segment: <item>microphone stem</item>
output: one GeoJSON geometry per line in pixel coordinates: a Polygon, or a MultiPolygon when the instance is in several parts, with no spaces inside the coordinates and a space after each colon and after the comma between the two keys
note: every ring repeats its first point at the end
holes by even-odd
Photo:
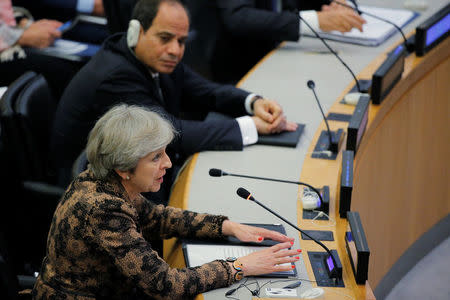
{"type": "Polygon", "coordinates": [[[317,193],[321,201],[321,203],[325,203],[323,201],[323,199],[320,193],[317,189],[310,185],[306,183],[301,182],[291,181],[286,180],[276,179],[262,177],[243,175],[241,175],[229,173],[227,175],[231,176],[248,178],[252,179],[256,179],[270,181],[286,183],[301,185],[307,186],[317,193]]]}
{"type": "Polygon", "coordinates": [[[323,243],[316,239],[311,236],[299,228],[283,217],[272,210],[268,207],[253,198],[254,199],[249,199],[252,201],[256,203],[273,214],[274,215],[282,220],[298,231],[302,233],[321,246],[332,258],[334,265],[337,266],[337,264],[331,252],[323,243]]]}
{"type": "Polygon", "coordinates": [[[325,116],[319,101],[314,88],[312,88],[313,93],[315,97],[316,101],[318,104],[320,110],[324,119],[324,121],[328,130],[328,132],[330,147],[332,144],[332,140],[331,131],[329,127],[328,123],[325,116]]]}
{"type": "Polygon", "coordinates": [[[353,72],[348,66],[339,56],[328,44],[309,24],[298,14],[301,21],[303,21],[307,26],[315,35],[315,36],[321,40],[323,44],[327,47],[329,51],[335,55],[338,59],[347,69],[355,80],[357,89],[359,93],[362,93],[362,91],[358,80],[353,72]]]}

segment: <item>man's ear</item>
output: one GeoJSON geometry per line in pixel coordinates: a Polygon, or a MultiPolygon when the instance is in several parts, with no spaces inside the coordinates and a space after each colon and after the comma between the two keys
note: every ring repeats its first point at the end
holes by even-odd
{"type": "Polygon", "coordinates": [[[130,20],[127,32],[127,44],[129,48],[132,48],[136,47],[137,43],[138,43],[140,31],[141,29],[141,25],[139,21],[135,19],[131,19],[133,20],[130,20]]]}

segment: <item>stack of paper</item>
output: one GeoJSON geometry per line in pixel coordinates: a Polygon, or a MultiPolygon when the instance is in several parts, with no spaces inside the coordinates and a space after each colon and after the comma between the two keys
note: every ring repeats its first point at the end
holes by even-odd
{"type": "Polygon", "coordinates": [[[326,32],[320,31],[318,32],[320,36],[326,39],[334,40],[342,42],[358,44],[369,46],[377,46],[386,40],[392,35],[398,31],[393,25],[364,14],[366,12],[387,20],[395,24],[401,28],[418,16],[418,13],[409,10],[384,8],[360,5],[359,9],[363,12],[361,16],[368,22],[363,25],[363,32],[361,32],[357,29],[353,28],[350,32],[345,33],[341,33],[337,31],[326,32]]]}
{"type": "MultiPolygon", "coordinates": [[[[228,239],[224,241],[211,242],[203,241],[186,240],[182,242],[183,253],[187,267],[196,267],[215,260],[220,259],[224,260],[229,257],[234,257],[238,258],[274,245],[278,243],[278,242],[267,239],[259,243],[246,242],[242,242],[233,237],[228,237],[228,239]]],[[[277,231],[285,235],[286,233],[284,226],[280,224],[256,224],[252,223],[251,225],[277,231]]],[[[295,268],[288,271],[274,273],[263,275],[265,277],[294,277],[298,274],[295,268]]],[[[295,266],[294,262],[285,264],[295,266]]]]}

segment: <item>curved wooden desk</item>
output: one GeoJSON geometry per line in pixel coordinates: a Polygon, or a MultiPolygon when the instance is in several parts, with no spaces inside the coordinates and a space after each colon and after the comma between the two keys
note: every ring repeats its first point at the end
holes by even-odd
{"type": "Polygon", "coordinates": [[[371,120],[356,156],[354,167],[354,184],[352,208],[360,213],[371,250],[369,276],[371,284],[375,286],[395,262],[414,241],[450,212],[450,203],[448,170],[450,166],[450,128],[449,124],[450,108],[450,39],[448,39],[421,59],[412,55],[405,61],[405,71],[401,80],[379,107],[371,106],[371,120]]]}
{"type": "MultiPolygon", "coordinates": [[[[369,271],[369,282],[374,287],[403,252],[422,234],[450,211],[448,187],[449,148],[450,132],[449,127],[450,103],[450,38],[420,59],[413,54],[407,58],[402,78],[381,105],[370,105],[368,126],[356,155],[354,165],[354,185],[352,197],[352,211],[359,211],[371,251],[369,271]]],[[[300,180],[318,187],[325,185],[330,186],[330,216],[336,220],[336,226],[327,221],[303,220],[301,213],[297,214],[297,221],[300,229],[324,229],[333,231],[335,242],[324,242],[327,246],[338,250],[343,266],[343,276],[346,288],[335,289],[325,288],[326,293],[322,299],[343,299],[343,294],[357,299],[374,299],[370,285],[356,285],[344,241],[344,236],[347,226],[347,220],[339,218],[338,207],[341,160],[341,151],[335,161],[312,159],[310,155],[321,131],[325,129],[325,124],[321,121],[310,143],[302,165],[300,180]]],[[[193,176],[200,154],[195,154],[180,174],[177,182],[172,191],[170,205],[187,209],[193,176]]],[[[173,267],[183,267],[185,262],[177,240],[173,239],[164,243],[164,257],[173,267]]],[[[309,279],[314,277],[306,252],[317,250],[322,251],[320,247],[312,242],[300,239],[305,266],[309,279]]],[[[355,107],[338,103],[354,83],[351,83],[334,102],[328,111],[351,114],[355,107]]],[[[384,60],[387,50],[360,72],[358,78],[368,78],[384,60]]],[[[330,122],[331,129],[346,128],[348,123],[330,122]]],[[[297,211],[301,212],[300,191],[303,189],[297,189],[297,211]]],[[[201,294],[198,298],[203,299],[201,294]]]]}

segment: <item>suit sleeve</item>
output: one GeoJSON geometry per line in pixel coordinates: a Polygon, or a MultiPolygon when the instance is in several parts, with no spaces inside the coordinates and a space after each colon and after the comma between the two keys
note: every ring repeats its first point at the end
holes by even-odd
{"type": "Polygon", "coordinates": [[[183,76],[183,84],[182,101],[183,109],[193,111],[202,111],[206,112],[213,111],[217,111],[232,117],[237,117],[247,115],[245,108],[245,99],[250,93],[244,90],[235,87],[231,85],[215,83],[199,75],[186,65],[182,64],[179,68],[183,70],[176,76],[183,76]]]}
{"type": "Polygon", "coordinates": [[[76,12],[77,4],[78,0],[43,0],[41,1],[42,5],[46,5],[50,7],[53,7],[61,9],[68,9],[76,12]]]}
{"type": "Polygon", "coordinates": [[[88,218],[89,225],[86,233],[100,251],[104,251],[111,259],[119,271],[145,293],[153,299],[186,299],[209,290],[227,286],[233,282],[231,269],[226,262],[218,260],[193,268],[176,269],[172,268],[152,249],[150,244],[145,240],[138,230],[135,222],[136,212],[132,207],[120,200],[109,199],[100,205],[92,208],[88,218]]]}
{"type": "MultiPolygon", "coordinates": [[[[238,123],[234,119],[223,121],[214,120],[208,121],[203,121],[183,120],[170,113],[161,103],[148,87],[150,83],[146,79],[138,78],[133,74],[124,72],[120,74],[115,74],[115,77],[104,81],[97,90],[97,105],[105,111],[114,104],[121,102],[149,107],[156,111],[169,120],[177,131],[179,133],[170,146],[182,154],[189,155],[198,152],[208,150],[243,150],[242,138],[238,123]],[[135,83],[140,81],[140,85],[135,83]]],[[[184,97],[183,101],[192,101],[194,107],[201,107],[202,111],[208,108],[213,100],[207,101],[208,93],[212,93],[219,97],[218,102],[223,103],[239,102],[239,96],[235,96],[232,101],[225,101],[225,92],[215,91],[210,90],[206,91],[197,87],[190,89],[189,96],[184,97]]],[[[189,93],[180,89],[180,87],[174,87],[177,93],[189,93]]],[[[174,103],[168,103],[164,106],[177,105],[182,105],[173,100],[174,103]]],[[[245,95],[249,94],[242,91],[238,95],[245,95]]],[[[195,79],[188,84],[196,84],[195,79]]],[[[174,99],[179,96],[173,95],[174,99]]]]}
{"type": "Polygon", "coordinates": [[[223,222],[228,219],[226,216],[198,213],[173,207],[161,205],[156,205],[145,199],[142,203],[143,207],[140,213],[140,219],[143,226],[143,233],[146,238],[150,239],[161,238],[167,239],[173,237],[177,237],[193,239],[223,239],[222,228],[223,222]]]}
{"type": "Polygon", "coordinates": [[[255,7],[254,1],[248,0],[244,1],[236,0],[218,0],[217,4],[220,18],[226,31],[233,36],[245,38],[250,36],[254,39],[266,40],[271,37],[274,41],[280,41],[284,40],[293,41],[297,41],[299,37],[299,19],[297,14],[289,11],[285,11],[278,13],[260,8],[255,7]]]}
{"type": "Polygon", "coordinates": [[[283,3],[283,9],[286,10],[296,11],[297,10],[314,10],[318,11],[321,9],[322,5],[329,5],[331,1],[329,0],[285,0],[281,3],[283,3]]]}

